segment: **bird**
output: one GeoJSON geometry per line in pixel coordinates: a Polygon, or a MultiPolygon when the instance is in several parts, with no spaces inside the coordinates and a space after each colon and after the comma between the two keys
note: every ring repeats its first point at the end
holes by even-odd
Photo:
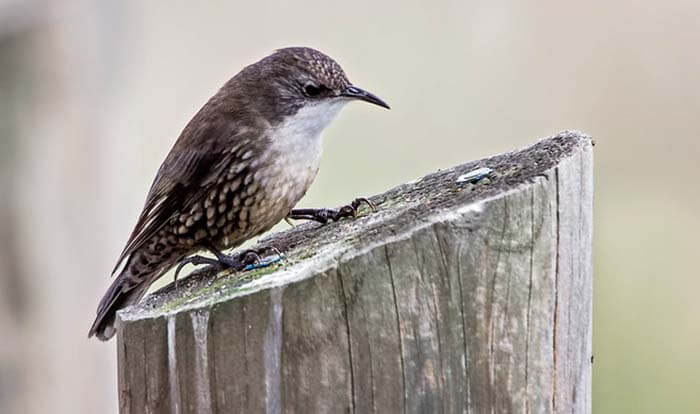
{"type": "Polygon", "coordinates": [[[357,208],[363,203],[372,204],[368,199],[358,198],[348,205],[337,208],[293,209],[306,193],[318,173],[322,149],[322,132],[350,101],[362,101],[390,109],[389,105],[375,95],[352,84],[339,64],[326,54],[309,47],[286,47],[278,50],[243,69],[224,84],[188,122],[158,170],[138,219],[112,273],[117,275],[98,304],[96,316],[87,336],[106,341],[115,335],[116,311],[141,300],[151,284],[176,265],[210,263],[240,271],[260,258],[255,251],[249,251],[228,255],[221,252],[239,246],[246,241],[265,232],[284,219],[306,219],[324,223],[355,215],[357,208]],[[217,259],[194,255],[204,251],[212,252],[217,259]]]}

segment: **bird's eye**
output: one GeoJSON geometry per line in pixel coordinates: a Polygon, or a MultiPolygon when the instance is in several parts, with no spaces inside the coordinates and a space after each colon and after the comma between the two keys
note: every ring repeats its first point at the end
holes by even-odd
{"type": "Polygon", "coordinates": [[[309,83],[304,88],[304,92],[305,92],[307,96],[314,97],[319,96],[323,90],[323,86],[317,86],[313,84],[309,83]]]}

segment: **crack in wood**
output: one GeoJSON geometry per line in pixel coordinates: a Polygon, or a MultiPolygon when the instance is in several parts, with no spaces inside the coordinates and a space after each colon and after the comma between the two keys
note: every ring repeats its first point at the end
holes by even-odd
{"type": "Polygon", "coordinates": [[[462,253],[463,243],[458,241],[456,248],[457,250],[457,275],[459,288],[460,302],[460,310],[462,325],[464,348],[464,371],[466,382],[467,394],[466,399],[467,399],[466,403],[467,413],[471,413],[471,389],[469,365],[469,349],[467,341],[467,327],[464,308],[464,298],[462,278],[462,253]]]}
{"type": "MultiPolygon", "coordinates": [[[[496,281],[498,276],[499,268],[501,261],[501,254],[502,250],[496,248],[496,261],[494,265],[494,269],[490,291],[490,299],[488,315],[489,327],[489,390],[492,410],[496,405],[497,396],[496,393],[491,391],[494,387],[495,381],[495,372],[496,364],[494,355],[495,329],[494,313],[496,289],[496,281]]],[[[499,245],[503,245],[505,238],[508,220],[508,208],[507,199],[503,197],[503,222],[499,245]]]]}
{"type": "MultiPolygon", "coordinates": [[[[443,320],[440,310],[440,296],[436,290],[436,283],[430,283],[432,293],[434,318],[433,319],[437,340],[438,354],[438,358],[440,369],[440,381],[437,387],[441,393],[445,393],[445,384],[447,381],[445,377],[445,369],[443,365],[443,359],[442,342],[440,328],[440,321],[443,320]]],[[[450,273],[447,264],[447,258],[445,252],[442,248],[436,229],[437,225],[433,225],[431,228],[439,254],[441,264],[443,268],[442,273],[445,277],[448,286],[447,289],[450,290],[450,273]]],[[[417,256],[419,251],[414,239],[412,243],[417,256]]],[[[424,271],[424,260],[421,261],[421,275],[424,271]]],[[[449,398],[442,398],[446,402],[449,398]]],[[[441,278],[437,278],[436,282],[441,280],[441,278]]]]}
{"type": "Polygon", "coordinates": [[[552,377],[553,375],[552,386],[552,412],[556,412],[557,386],[557,343],[559,288],[559,271],[560,249],[560,194],[559,171],[558,166],[555,170],[556,204],[556,227],[555,270],[555,275],[554,298],[555,298],[553,316],[553,335],[552,342],[553,362],[552,377]]]}
{"type": "Polygon", "coordinates": [[[171,408],[175,414],[180,414],[180,389],[177,368],[176,341],[176,315],[171,315],[167,317],[167,337],[168,359],[169,392],[170,396],[171,408]]]}
{"type": "Polygon", "coordinates": [[[340,269],[340,265],[336,269],[337,279],[338,277],[341,292],[340,293],[343,305],[343,313],[345,321],[347,340],[349,364],[351,393],[351,412],[355,414],[355,386],[354,371],[352,347],[352,339],[349,315],[347,301],[345,295],[345,291],[343,279],[340,269]]]}
{"type": "Polygon", "coordinates": [[[530,410],[529,391],[529,345],[531,337],[531,329],[530,325],[532,296],[534,259],[534,242],[535,238],[534,233],[534,202],[535,186],[531,190],[531,206],[530,210],[531,214],[531,233],[532,241],[530,253],[529,274],[527,305],[526,318],[526,330],[527,334],[526,338],[525,357],[525,402],[526,414],[529,414],[530,410]]]}
{"type": "Polygon", "coordinates": [[[194,357],[194,363],[197,387],[196,391],[197,409],[198,413],[208,413],[212,412],[211,399],[211,389],[210,380],[208,342],[209,311],[205,310],[191,313],[190,318],[191,325],[195,342],[195,348],[197,351],[194,357]]]}
{"type": "Polygon", "coordinates": [[[393,272],[389,255],[388,246],[385,246],[384,248],[391,284],[394,308],[396,316],[396,326],[398,333],[398,338],[400,357],[400,365],[402,377],[403,399],[403,412],[406,413],[406,406],[407,394],[405,368],[403,342],[402,338],[403,336],[401,328],[401,324],[395,285],[393,272]]]}
{"type": "Polygon", "coordinates": [[[147,354],[148,355],[146,343],[147,337],[146,335],[143,335],[141,343],[142,347],[142,355],[144,358],[144,373],[143,380],[144,398],[147,405],[147,409],[151,409],[151,399],[149,393],[148,379],[149,377],[149,365],[146,359],[147,354]]]}
{"type": "Polygon", "coordinates": [[[283,318],[282,296],[284,288],[282,287],[270,290],[269,315],[267,330],[265,335],[263,352],[264,358],[266,397],[265,402],[266,412],[273,414],[282,412],[282,396],[281,377],[283,318]]]}

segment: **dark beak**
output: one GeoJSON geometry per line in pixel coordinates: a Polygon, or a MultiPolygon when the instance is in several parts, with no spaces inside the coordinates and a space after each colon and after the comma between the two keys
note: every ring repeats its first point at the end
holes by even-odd
{"type": "Polygon", "coordinates": [[[390,110],[390,106],[381,99],[375,95],[360,88],[354,86],[350,86],[340,95],[346,97],[353,99],[357,99],[371,103],[385,108],[390,110]]]}

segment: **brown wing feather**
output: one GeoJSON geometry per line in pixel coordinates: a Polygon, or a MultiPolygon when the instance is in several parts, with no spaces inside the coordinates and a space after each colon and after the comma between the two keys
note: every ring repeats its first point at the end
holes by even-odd
{"type": "Polygon", "coordinates": [[[183,131],[158,171],[147,197],[143,210],[112,272],[113,275],[124,260],[141,247],[165,225],[169,220],[205,195],[208,184],[215,182],[217,177],[231,164],[229,158],[233,155],[229,149],[239,138],[236,123],[222,111],[213,112],[209,101],[192,120],[183,131]]]}

